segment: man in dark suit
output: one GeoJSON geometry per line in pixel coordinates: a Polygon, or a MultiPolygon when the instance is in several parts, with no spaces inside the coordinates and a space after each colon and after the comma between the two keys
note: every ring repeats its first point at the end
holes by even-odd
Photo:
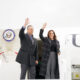
{"type": "Polygon", "coordinates": [[[25,22],[21,29],[19,33],[19,35],[21,46],[17,56],[16,61],[20,63],[21,65],[21,72],[20,79],[22,79],[20,80],[25,79],[26,73],[28,70],[28,79],[35,79],[36,72],[35,67],[36,64],[38,64],[38,50],[37,41],[33,36],[33,29],[32,25],[28,25],[29,21],[28,17],[25,21],[25,22]],[[25,35],[24,32],[27,25],[27,32],[25,35]]]}

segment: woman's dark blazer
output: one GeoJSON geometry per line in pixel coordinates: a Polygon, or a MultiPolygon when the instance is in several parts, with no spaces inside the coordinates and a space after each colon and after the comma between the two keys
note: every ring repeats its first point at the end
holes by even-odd
{"type": "MultiPolygon", "coordinates": [[[[40,30],[40,35],[39,33],[40,39],[41,39],[43,43],[42,50],[42,58],[41,62],[40,75],[45,76],[46,75],[47,63],[49,58],[50,52],[50,42],[48,37],[43,37],[43,31],[45,30],[41,29],[40,30]]],[[[56,63],[55,76],[56,79],[59,79],[59,69],[58,58],[58,54],[60,51],[59,47],[60,49],[59,41],[58,40],[55,40],[57,48],[56,46],[56,63]]]]}

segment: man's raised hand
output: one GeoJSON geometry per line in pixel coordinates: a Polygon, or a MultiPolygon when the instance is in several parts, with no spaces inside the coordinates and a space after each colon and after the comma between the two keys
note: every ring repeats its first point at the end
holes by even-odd
{"type": "Polygon", "coordinates": [[[25,20],[24,27],[27,27],[25,26],[29,24],[29,18],[26,18],[25,20]]]}

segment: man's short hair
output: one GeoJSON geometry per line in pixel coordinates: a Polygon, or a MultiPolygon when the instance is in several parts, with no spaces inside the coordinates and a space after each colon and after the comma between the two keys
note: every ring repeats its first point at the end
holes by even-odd
{"type": "Polygon", "coordinates": [[[30,27],[32,27],[32,25],[28,25],[27,28],[28,29],[30,27]]]}

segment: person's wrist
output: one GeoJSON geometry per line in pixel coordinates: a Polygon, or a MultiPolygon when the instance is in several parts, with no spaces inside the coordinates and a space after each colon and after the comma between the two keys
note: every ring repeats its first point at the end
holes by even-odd
{"type": "Polygon", "coordinates": [[[44,30],[44,27],[41,28],[44,30]]]}
{"type": "Polygon", "coordinates": [[[22,25],[25,27],[26,27],[26,24],[22,25]]]}

